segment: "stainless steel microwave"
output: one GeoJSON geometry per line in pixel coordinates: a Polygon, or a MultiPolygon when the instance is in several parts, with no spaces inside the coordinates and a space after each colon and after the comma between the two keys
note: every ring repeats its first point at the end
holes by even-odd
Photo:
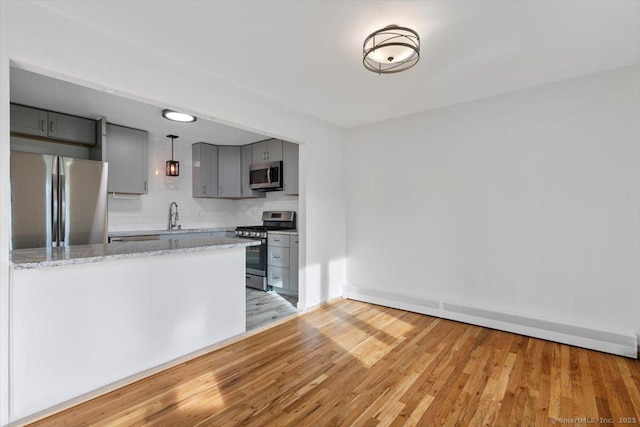
{"type": "Polygon", "coordinates": [[[283,181],[282,161],[273,162],[256,164],[250,165],[250,188],[254,190],[263,191],[269,191],[280,190],[282,189],[283,181]]]}

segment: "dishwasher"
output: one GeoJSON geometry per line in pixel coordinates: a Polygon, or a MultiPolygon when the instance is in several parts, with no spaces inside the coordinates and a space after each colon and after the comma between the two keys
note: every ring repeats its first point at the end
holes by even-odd
{"type": "Polygon", "coordinates": [[[118,242],[134,242],[147,241],[160,240],[160,235],[145,235],[125,236],[121,236],[109,237],[109,243],[118,242]]]}

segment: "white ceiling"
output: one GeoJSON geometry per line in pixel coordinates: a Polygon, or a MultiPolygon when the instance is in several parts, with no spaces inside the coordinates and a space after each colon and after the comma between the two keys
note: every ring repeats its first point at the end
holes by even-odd
{"type": "Polygon", "coordinates": [[[190,65],[216,77],[342,127],[351,127],[609,69],[640,63],[640,1],[522,1],[139,1],[119,2],[36,1],[41,7],[101,32],[162,56],[167,60],[190,65]],[[361,63],[362,42],[369,33],[391,23],[414,28],[421,36],[421,59],[415,68],[399,74],[379,76],[364,69],[361,63]]]}
{"type": "Polygon", "coordinates": [[[110,123],[146,130],[153,137],[165,137],[169,134],[180,136],[175,144],[191,144],[197,142],[207,142],[222,145],[243,145],[266,139],[267,136],[242,130],[210,121],[199,119],[193,123],[178,123],[164,119],[161,114],[164,108],[133,100],[102,91],[81,86],[12,67],[10,78],[10,96],[11,102],[94,119],[103,117],[110,123]]]}

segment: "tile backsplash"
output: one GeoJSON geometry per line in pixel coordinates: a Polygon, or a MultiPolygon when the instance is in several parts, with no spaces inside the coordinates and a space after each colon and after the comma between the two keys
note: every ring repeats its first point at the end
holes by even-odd
{"type": "Polygon", "coordinates": [[[262,212],[273,210],[291,210],[296,211],[296,216],[298,213],[298,196],[286,196],[280,191],[266,193],[266,198],[254,199],[246,199],[238,200],[237,205],[237,219],[238,225],[253,225],[262,224],[262,212]]]}
{"type": "Polygon", "coordinates": [[[150,135],[149,148],[149,193],[145,195],[116,195],[108,194],[108,211],[109,231],[157,230],[168,228],[168,212],[171,202],[175,201],[179,207],[179,223],[184,228],[217,227],[234,227],[238,225],[254,225],[261,224],[261,215],[264,210],[298,210],[298,196],[284,196],[282,192],[268,192],[266,198],[237,200],[192,198],[192,179],[191,142],[176,140],[174,158],[180,162],[180,177],[166,177],[164,170],[166,160],[171,159],[171,144],[166,138],[150,135]]]}

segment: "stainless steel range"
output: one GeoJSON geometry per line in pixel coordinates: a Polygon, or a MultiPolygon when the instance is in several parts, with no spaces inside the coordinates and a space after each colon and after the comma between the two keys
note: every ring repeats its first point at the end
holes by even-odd
{"type": "Polygon", "coordinates": [[[296,224],[295,211],[265,211],[262,215],[263,226],[247,226],[237,227],[235,231],[236,238],[249,238],[255,240],[260,240],[262,244],[258,246],[246,247],[246,286],[249,287],[263,290],[267,290],[267,252],[268,232],[276,230],[292,230],[296,228],[296,224]]]}

